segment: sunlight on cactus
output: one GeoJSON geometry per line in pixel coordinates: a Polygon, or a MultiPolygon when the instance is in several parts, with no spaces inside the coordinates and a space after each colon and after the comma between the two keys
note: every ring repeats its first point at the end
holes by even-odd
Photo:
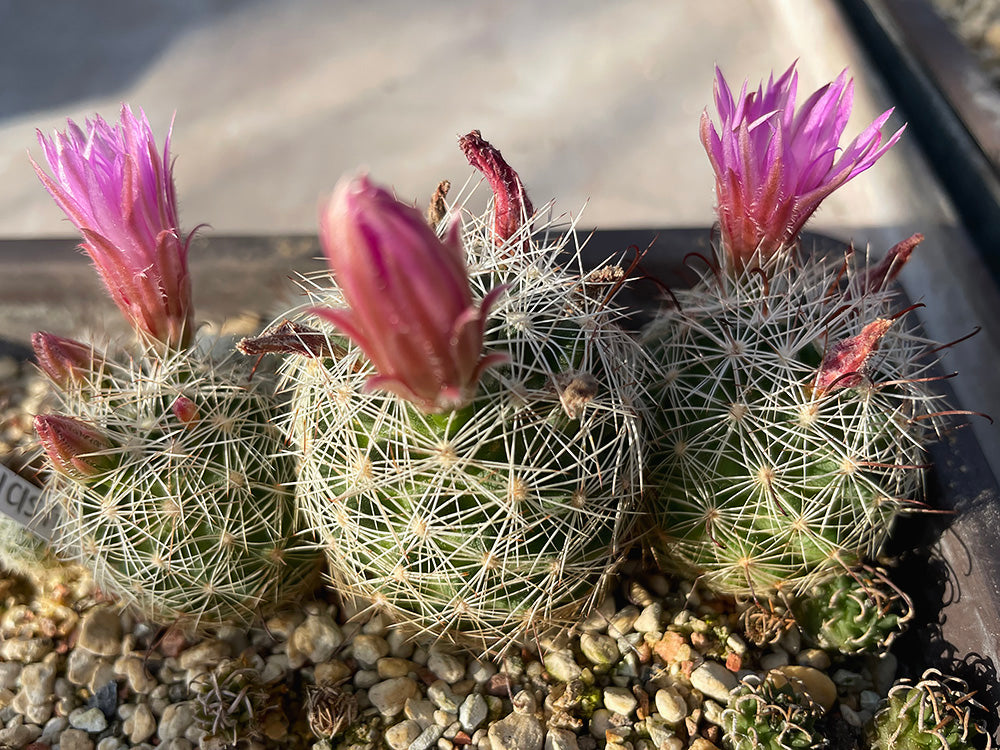
{"type": "MultiPolygon", "coordinates": [[[[367,599],[416,630],[472,642],[483,649],[498,648],[549,622],[568,622],[591,604],[622,556],[641,484],[639,347],[618,325],[622,312],[610,304],[611,285],[582,273],[575,232],[533,236],[528,221],[498,246],[493,210],[480,217],[464,215],[460,199],[440,228],[460,220],[473,299],[484,300],[497,288],[507,289],[491,310],[483,338],[486,350],[505,355],[505,361],[483,371],[478,389],[466,407],[429,414],[394,395],[365,388],[374,368],[359,348],[320,321],[322,358],[291,357],[283,375],[294,396],[286,429],[301,453],[297,497],[306,524],[326,543],[337,589],[367,599]]],[[[342,306],[341,292],[323,275],[306,284],[311,306],[342,306]]],[[[318,321],[300,313],[294,319],[313,326],[318,321]]]]}

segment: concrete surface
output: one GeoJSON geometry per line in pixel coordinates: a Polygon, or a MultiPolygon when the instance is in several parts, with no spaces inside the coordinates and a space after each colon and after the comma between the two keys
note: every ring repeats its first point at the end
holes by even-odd
{"type": "MultiPolygon", "coordinates": [[[[217,234],[282,234],[314,231],[317,203],[343,173],[367,166],[375,180],[393,185],[400,196],[423,204],[441,178],[460,184],[471,173],[456,145],[457,136],[478,127],[519,172],[537,206],[556,197],[558,211],[577,213],[589,201],[581,226],[610,228],[709,225],[713,216],[712,174],[697,137],[699,113],[712,101],[713,64],[719,64],[734,86],[747,76],[754,82],[798,59],[803,95],[850,67],[857,87],[849,138],[892,103],[871,73],[831,0],[620,0],[469,2],[386,0],[353,3],[342,0],[46,0],[0,0],[0,237],[70,236],[73,232],[33,176],[25,151],[39,153],[33,129],[50,130],[97,112],[113,119],[122,100],[144,108],[161,137],[176,111],[173,141],[182,220],[187,228],[206,221],[217,234]]],[[[927,304],[926,327],[939,340],[952,340],[983,324],[977,339],[949,353],[949,366],[961,371],[963,406],[1000,415],[1000,390],[993,379],[1000,352],[999,300],[915,145],[905,139],[877,165],[829,199],[810,227],[864,245],[869,240],[876,255],[917,230],[928,238],[902,279],[911,297],[927,304]]],[[[980,420],[974,426],[996,473],[1000,473],[999,432],[980,420]]]]}

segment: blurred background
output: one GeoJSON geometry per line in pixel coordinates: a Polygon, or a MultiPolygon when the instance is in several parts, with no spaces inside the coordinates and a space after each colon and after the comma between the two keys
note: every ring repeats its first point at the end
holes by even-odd
{"type": "MultiPolygon", "coordinates": [[[[478,127],[520,173],[536,205],[557,198],[557,210],[578,213],[589,200],[582,224],[601,227],[707,225],[712,219],[714,181],[698,137],[698,116],[710,104],[716,63],[735,87],[747,77],[755,84],[797,60],[804,95],[849,67],[857,81],[857,98],[849,138],[891,104],[870,72],[836,4],[822,0],[574,0],[488,2],[296,0],[48,0],[42,3],[0,0],[0,236],[72,235],[71,227],[38,184],[25,154],[39,154],[34,130],[64,129],[67,116],[79,122],[96,112],[112,121],[122,101],[144,109],[160,139],[174,116],[173,147],[182,220],[188,228],[203,222],[222,235],[314,232],[318,201],[344,173],[364,168],[403,197],[423,204],[441,178],[461,184],[471,172],[456,145],[456,137],[478,127]]],[[[844,234],[864,226],[908,223],[914,212],[896,198],[886,202],[884,185],[900,182],[900,164],[914,158],[903,145],[897,155],[829,200],[814,225],[844,234]]]]}

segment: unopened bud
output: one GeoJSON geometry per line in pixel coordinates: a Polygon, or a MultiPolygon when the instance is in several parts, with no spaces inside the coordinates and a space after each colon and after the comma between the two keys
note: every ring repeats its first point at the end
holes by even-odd
{"type": "Polygon", "coordinates": [[[34,418],[34,426],[42,446],[55,469],[68,476],[80,479],[92,477],[113,467],[114,461],[108,450],[114,447],[109,439],[95,428],[77,419],[59,415],[39,415],[34,418]]]}
{"type": "Polygon", "coordinates": [[[175,417],[187,427],[191,427],[198,421],[200,416],[198,407],[192,400],[183,395],[177,397],[171,406],[171,410],[175,417]]]}
{"type": "Polygon", "coordinates": [[[819,395],[844,387],[852,388],[858,386],[862,380],[866,364],[877,349],[879,341],[892,325],[892,320],[878,319],[865,326],[859,334],[836,343],[825,355],[814,385],[814,391],[819,395]]]}
{"type": "Polygon", "coordinates": [[[74,340],[45,332],[34,332],[31,337],[31,344],[39,367],[53,384],[63,389],[70,385],[82,382],[92,373],[101,368],[104,359],[90,346],[74,340]]]}

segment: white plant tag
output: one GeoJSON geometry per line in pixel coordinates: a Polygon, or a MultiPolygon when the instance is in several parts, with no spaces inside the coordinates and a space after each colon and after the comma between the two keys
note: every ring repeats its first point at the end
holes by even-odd
{"type": "Polygon", "coordinates": [[[48,541],[52,538],[56,519],[50,514],[43,515],[40,500],[41,490],[4,465],[0,463],[0,512],[23,525],[34,534],[48,541]]]}

